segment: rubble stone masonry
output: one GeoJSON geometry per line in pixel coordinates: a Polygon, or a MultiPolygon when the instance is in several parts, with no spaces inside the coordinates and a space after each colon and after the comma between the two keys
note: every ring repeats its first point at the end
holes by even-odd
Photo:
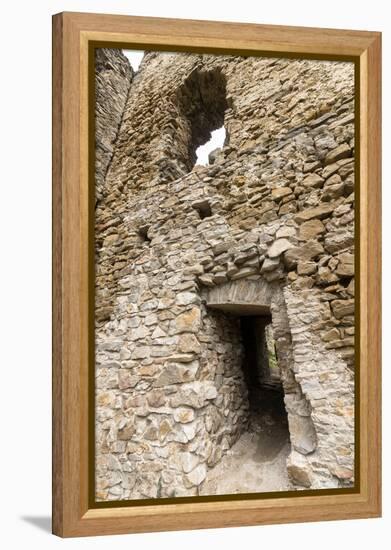
{"type": "Polygon", "coordinates": [[[346,62],[147,52],[136,74],[119,49],[97,51],[96,70],[96,499],[109,500],[197,495],[209,473],[247,428],[249,413],[247,390],[241,365],[243,352],[238,317],[215,308],[211,304],[256,305],[271,313],[289,423],[291,451],[286,465],[293,489],[349,487],[354,480],[354,65],[346,62]],[[211,131],[225,125],[227,137],[223,147],[211,154],[209,166],[194,166],[196,148],[207,141],[211,131]]]}

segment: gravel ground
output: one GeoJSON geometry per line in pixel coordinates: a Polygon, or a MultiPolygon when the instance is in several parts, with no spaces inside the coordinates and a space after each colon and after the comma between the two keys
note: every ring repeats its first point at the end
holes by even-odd
{"type": "Polygon", "coordinates": [[[259,400],[261,404],[252,411],[249,428],[238,440],[227,453],[218,465],[210,470],[200,492],[201,495],[207,495],[230,494],[282,491],[293,489],[290,485],[286,469],[286,459],[290,451],[290,444],[288,427],[285,410],[281,406],[280,395],[276,392],[268,391],[265,398],[259,400]]]}

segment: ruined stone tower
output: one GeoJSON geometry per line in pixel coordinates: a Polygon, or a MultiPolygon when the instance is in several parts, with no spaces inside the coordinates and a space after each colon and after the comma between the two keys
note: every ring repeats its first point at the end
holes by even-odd
{"type": "Polygon", "coordinates": [[[199,495],[210,472],[249,426],[249,389],[242,366],[244,350],[241,318],[271,319],[288,420],[291,448],[286,465],[292,489],[352,486],[354,464],[354,64],[342,62],[147,52],[138,72],[134,73],[120,50],[97,50],[96,69],[96,446],[97,501],[199,495]],[[212,154],[208,166],[195,165],[197,147],[207,141],[212,131],[224,125],[227,134],[224,146],[212,154]]]}

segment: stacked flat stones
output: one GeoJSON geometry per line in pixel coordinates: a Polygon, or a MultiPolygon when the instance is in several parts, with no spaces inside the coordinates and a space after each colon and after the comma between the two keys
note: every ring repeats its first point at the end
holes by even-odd
{"type": "Polygon", "coordinates": [[[119,50],[110,50],[106,78],[97,64],[97,118],[106,112],[97,127],[96,200],[96,463],[98,500],[109,500],[197,495],[210,470],[248,427],[248,396],[241,368],[242,348],[237,318],[207,309],[204,299],[209,289],[235,282],[261,281],[277,289],[284,321],[275,309],[273,323],[284,325],[278,344],[289,359],[283,369],[292,450],[287,465],[293,489],[350,486],[353,482],[354,458],[354,69],[351,63],[189,54],[147,53],[135,76],[119,50]],[[204,97],[206,105],[225,105],[224,122],[229,139],[222,149],[213,153],[210,166],[189,168],[189,143],[195,139],[189,119],[189,95],[197,84],[194,98],[204,97]],[[209,98],[215,91],[226,98],[209,98]],[[212,86],[217,74],[219,86],[212,86]]]}

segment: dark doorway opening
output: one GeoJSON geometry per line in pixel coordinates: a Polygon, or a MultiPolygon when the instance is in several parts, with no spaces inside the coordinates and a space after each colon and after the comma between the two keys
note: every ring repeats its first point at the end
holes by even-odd
{"type": "Polygon", "coordinates": [[[241,337],[244,348],[243,368],[249,391],[249,398],[255,405],[259,398],[259,393],[262,388],[276,391],[282,393],[281,375],[278,364],[276,349],[271,322],[271,316],[246,316],[240,318],[241,337]]]}
{"type": "Polygon", "coordinates": [[[262,451],[265,458],[277,452],[290,441],[289,434],[288,420],[284,402],[284,395],[273,332],[270,314],[261,316],[244,316],[240,318],[241,337],[244,350],[243,359],[243,370],[248,390],[250,415],[249,422],[249,429],[258,433],[262,433],[262,451]]]}
{"type": "Polygon", "coordinates": [[[248,420],[246,428],[222,459],[208,474],[207,480],[203,485],[200,494],[224,494],[269,492],[290,490],[290,484],[286,464],[291,448],[288,420],[284,402],[284,395],[273,335],[270,311],[268,307],[240,302],[227,302],[212,303],[211,308],[223,312],[234,320],[242,346],[241,365],[248,391],[248,420]]]}

